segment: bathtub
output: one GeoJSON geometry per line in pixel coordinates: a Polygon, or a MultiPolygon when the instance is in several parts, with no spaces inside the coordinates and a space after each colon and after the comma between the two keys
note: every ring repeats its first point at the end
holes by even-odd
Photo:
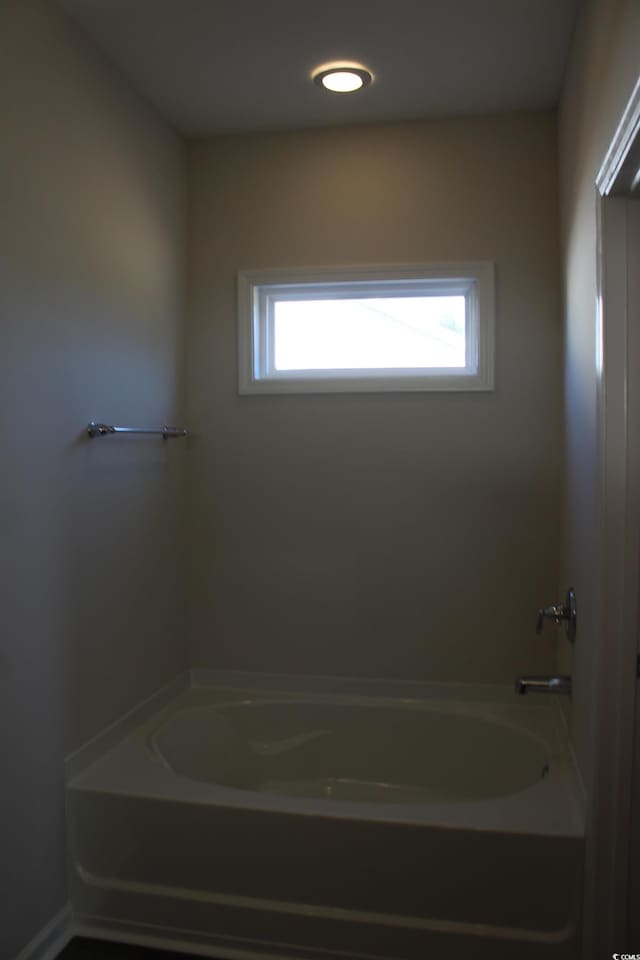
{"type": "Polygon", "coordinates": [[[189,686],[111,741],[110,747],[75,759],[67,789],[71,887],[76,927],[81,933],[222,958],[395,958],[399,960],[434,958],[576,958],[583,842],[580,792],[560,709],[553,699],[518,698],[506,688],[250,677],[195,673],[189,686]]]}

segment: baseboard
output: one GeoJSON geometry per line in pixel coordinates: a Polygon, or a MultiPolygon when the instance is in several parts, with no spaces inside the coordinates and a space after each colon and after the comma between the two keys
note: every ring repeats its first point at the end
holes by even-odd
{"type": "Polygon", "coordinates": [[[54,960],[67,945],[74,934],[72,923],[72,914],[71,907],[68,903],[46,924],[15,958],[15,960],[54,960]]]}

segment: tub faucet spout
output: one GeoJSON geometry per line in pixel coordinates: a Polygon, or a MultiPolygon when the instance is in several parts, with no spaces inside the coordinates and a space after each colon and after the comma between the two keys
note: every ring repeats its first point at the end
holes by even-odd
{"type": "Polygon", "coordinates": [[[559,694],[570,695],[572,688],[571,677],[567,675],[560,675],[556,676],[528,676],[516,678],[516,692],[521,695],[531,692],[559,694]]]}

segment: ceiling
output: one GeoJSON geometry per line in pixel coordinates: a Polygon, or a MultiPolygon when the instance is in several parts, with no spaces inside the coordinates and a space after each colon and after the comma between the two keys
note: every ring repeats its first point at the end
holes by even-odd
{"type": "Polygon", "coordinates": [[[386,121],[408,118],[551,108],[557,101],[580,0],[310,0],[59,0],[60,4],[116,66],[135,89],[150,101],[173,126],[189,137],[232,132],[292,129],[345,123],[386,121]],[[310,71],[324,62],[343,59],[361,62],[374,72],[374,84],[355,95],[328,94],[310,81],[310,71]]]}

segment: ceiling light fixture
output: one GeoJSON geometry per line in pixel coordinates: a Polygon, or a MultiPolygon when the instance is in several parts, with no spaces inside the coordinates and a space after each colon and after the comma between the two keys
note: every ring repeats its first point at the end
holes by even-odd
{"type": "Polygon", "coordinates": [[[355,92],[365,87],[372,82],[373,76],[371,72],[360,64],[346,63],[331,63],[316,68],[312,74],[312,79],[319,86],[334,93],[346,93],[355,92]]]}

